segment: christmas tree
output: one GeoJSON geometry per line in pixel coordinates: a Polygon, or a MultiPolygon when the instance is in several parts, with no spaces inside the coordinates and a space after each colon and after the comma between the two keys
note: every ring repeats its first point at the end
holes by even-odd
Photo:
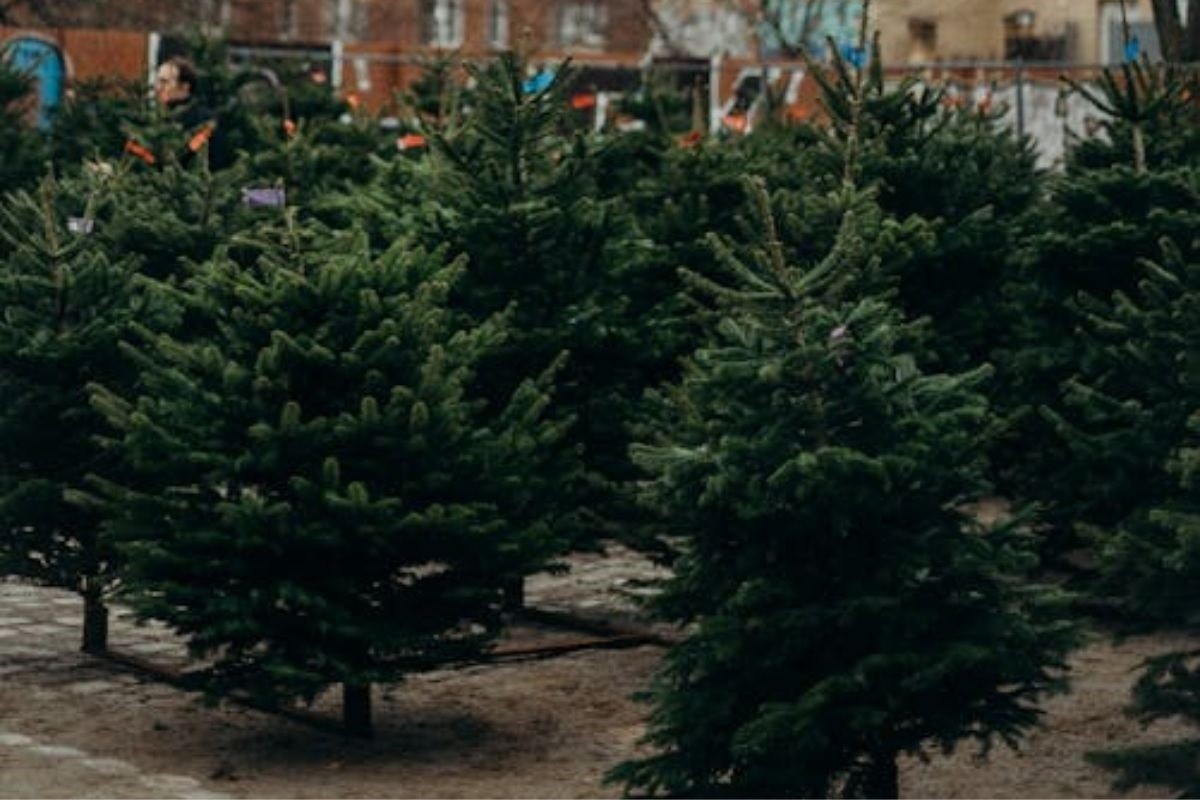
{"type": "Polygon", "coordinates": [[[1101,119],[1101,130],[1105,135],[1080,140],[1070,154],[1070,164],[1077,169],[1099,169],[1132,162],[1137,170],[1161,169],[1188,163],[1195,164],[1200,147],[1200,109],[1194,99],[1200,91],[1200,76],[1190,66],[1173,63],[1154,63],[1145,59],[1128,61],[1118,69],[1105,70],[1092,87],[1072,80],[1068,82],[1072,90],[1081,94],[1104,115],[1101,119]]]}
{"type": "Polygon", "coordinates": [[[180,286],[158,285],[207,324],[193,326],[204,334],[184,337],[146,331],[128,351],[142,370],[136,393],[95,385],[94,403],[114,429],[109,444],[135,476],[131,482],[94,478],[95,494],[112,507],[111,533],[127,559],[123,594],[143,616],[164,620],[186,638],[214,697],[236,687],[269,702],[311,698],[329,684],[344,684],[347,727],[363,734],[370,730],[370,683],[396,681],[410,671],[478,654],[500,626],[500,588],[542,564],[552,537],[528,512],[539,484],[527,477],[556,446],[563,430],[545,420],[550,372],[517,384],[512,395],[490,409],[471,389],[478,361],[505,341],[507,321],[502,315],[468,323],[446,305],[465,267],[403,240],[377,256],[358,231],[335,233],[297,224],[291,210],[278,222],[266,221],[219,251],[180,286]]]}
{"type": "Polygon", "coordinates": [[[14,193],[0,205],[0,236],[5,246],[0,257],[0,392],[6,398],[0,419],[0,570],[81,593],[85,601],[83,650],[96,653],[106,650],[107,624],[105,597],[112,576],[113,554],[97,534],[103,515],[98,507],[69,501],[89,472],[110,470],[113,458],[94,442],[104,423],[90,408],[86,386],[90,380],[128,387],[133,372],[117,347],[135,320],[153,326],[157,314],[140,297],[133,279],[139,262],[131,256],[110,257],[94,238],[94,227],[110,218],[105,200],[106,186],[73,181],[64,186],[51,177],[44,179],[37,194],[14,193]],[[62,213],[59,206],[74,207],[74,217],[62,213]]]}
{"type": "Polygon", "coordinates": [[[10,190],[31,186],[44,170],[43,161],[46,155],[45,144],[42,138],[27,120],[25,112],[33,100],[33,78],[11,66],[6,59],[0,57],[0,185],[10,190]]]}
{"type": "MultiPolygon", "coordinates": [[[[1138,291],[1088,303],[1084,330],[1094,349],[1093,369],[1067,386],[1067,410],[1053,417],[1072,452],[1079,479],[1093,481],[1092,492],[1114,494],[1124,515],[1110,526],[1089,526],[1088,531],[1099,555],[1100,573],[1094,592],[1117,606],[1125,623],[1136,629],[1166,628],[1194,633],[1196,626],[1196,586],[1200,571],[1200,506],[1197,502],[1197,468],[1200,464],[1200,350],[1195,343],[1194,328],[1200,321],[1200,254],[1167,243],[1161,259],[1144,262],[1138,291]]],[[[1154,657],[1147,662],[1136,685],[1132,712],[1145,722],[1177,716],[1193,724],[1200,721],[1199,651],[1190,648],[1154,657]]],[[[1096,754],[1095,761],[1119,771],[1118,785],[1127,788],[1140,783],[1174,786],[1190,797],[1200,784],[1196,758],[1200,743],[1194,739],[1096,754]]]]}
{"type": "MultiPolygon", "coordinates": [[[[217,246],[243,227],[255,212],[245,207],[243,190],[258,185],[247,180],[239,168],[213,172],[202,159],[187,165],[169,164],[153,169],[145,169],[127,160],[117,166],[111,192],[116,210],[107,224],[97,227],[96,236],[110,253],[137,255],[147,275],[163,279],[182,273],[186,264],[200,262],[211,256],[217,246]]],[[[96,168],[102,175],[110,168],[99,164],[96,168]]]]}
{"type": "Polygon", "coordinates": [[[853,157],[859,182],[878,187],[880,204],[885,212],[901,220],[916,216],[928,221],[933,240],[930,246],[899,267],[899,301],[908,317],[929,317],[932,327],[927,357],[936,369],[963,370],[990,360],[995,349],[1005,342],[1010,324],[1003,292],[1012,275],[1011,253],[1024,232],[1020,225],[1043,192],[1032,142],[1019,139],[1000,123],[1000,111],[951,103],[944,90],[930,87],[912,76],[890,84],[886,79],[877,38],[864,68],[859,70],[835,49],[830,66],[810,65],[811,73],[820,86],[825,119],[807,123],[807,135],[816,143],[804,174],[836,181],[842,176],[848,155],[853,157]]]}
{"type": "MultiPolygon", "coordinates": [[[[1110,471],[1107,456],[1125,457],[1111,449],[1103,453],[1078,450],[1072,460],[1061,458],[1060,422],[1043,414],[1043,408],[1070,417],[1076,413],[1063,407],[1062,388],[1067,381],[1082,375],[1084,384],[1092,384],[1101,369],[1093,342],[1077,332],[1091,302],[1107,303],[1114,293],[1134,294],[1144,274],[1140,261],[1158,257],[1164,238],[1190,254],[1195,249],[1194,232],[1200,223],[1200,182],[1193,168],[1171,165],[1153,169],[1139,153],[1153,144],[1143,139],[1142,147],[1125,150],[1124,162],[1092,169],[1077,163],[1052,183],[1049,198],[1036,206],[1025,225],[1024,244],[1015,253],[1017,264],[1005,288],[1010,326],[1006,344],[998,349],[1000,410],[1004,417],[1005,481],[1010,491],[1044,506],[1049,551],[1057,552],[1080,544],[1073,531],[1078,523],[1114,525],[1140,503],[1138,483],[1110,471]]],[[[1129,110],[1127,126],[1150,125],[1141,102],[1120,103],[1114,96],[1111,108],[1129,110]]],[[[1111,76],[1102,85],[1113,91],[1141,92],[1137,84],[1116,84],[1111,76]]]]}
{"type": "Polygon", "coordinates": [[[663,393],[659,436],[635,447],[635,458],[647,472],[642,498],[673,524],[683,550],[656,606],[661,616],[687,627],[687,640],[672,649],[648,697],[655,705],[646,742],[658,752],[620,766],[610,776],[630,789],[687,796],[898,796],[897,756],[931,747],[950,749],[963,739],[1014,741],[1039,718],[1035,700],[1053,687],[1071,635],[1055,617],[1051,593],[1013,580],[1032,564],[1028,540],[1012,527],[986,530],[963,509],[985,489],[977,440],[989,413],[980,390],[987,368],[959,374],[924,374],[906,344],[920,339],[884,295],[869,290],[879,282],[881,251],[870,233],[879,211],[867,195],[845,189],[843,223],[832,250],[816,264],[788,262],[761,185],[753,190],[763,232],[750,260],[726,256],[727,279],[718,283],[696,276],[693,283],[718,298],[723,315],[713,343],[697,351],[681,381],[663,393]]]}
{"type": "Polygon", "coordinates": [[[111,161],[121,154],[128,138],[125,126],[129,121],[145,119],[147,113],[144,82],[104,78],[92,78],[72,82],[71,88],[57,112],[50,133],[50,143],[54,165],[57,172],[64,175],[74,174],[87,162],[97,163],[111,161]]]}
{"type": "Polygon", "coordinates": [[[505,397],[525,363],[543,363],[565,351],[570,354],[559,380],[560,413],[578,420],[563,463],[582,453],[584,472],[560,467],[550,478],[557,488],[546,496],[579,544],[588,543],[598,533],[621,534],[618,486],[632,474],[625,448],[635,402],[648,382],[643,356],[651,339],[637,310],[651,300],[643,289],[654,280],[632,217],[618,201],[597,197],[588,175],[591,152],[588,139],[564,133],[571,70],[564,64],[556,71],[529,72],[524,58],[509,52],[487,66],[469,68],[476,85],[473,111],[465,127],[436,137],[429,195],[437,206],[423,217],[424,237],[470,256],[466,274],[455,300],[477,319],[513,305],[513,332],[509,342],[480,368],[480,382],[486,397],[505,397]]]}

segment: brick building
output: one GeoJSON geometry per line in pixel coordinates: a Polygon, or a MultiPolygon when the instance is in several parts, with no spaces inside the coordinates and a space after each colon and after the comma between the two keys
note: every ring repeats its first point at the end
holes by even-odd
{"type": "Polygon", "coordinates": [[[410,49],[435,48],[461,50],[468,56],[505,48],[525,32],[537,49],[589,52],[643,53],[652,35],[641,0],[203,0],[186,3],[169,3],[162,0],[59,0],[38,5],[47,8],[35,14],[28,6],[17,5],[0,24],[44,28],[75,27],[171,31],[191,27],[225,34],[235,42],[374,42],[410,49]]]}
{"type": "MultiPolygon", "coordinates": [[[[1011,61],[1017,59],[1085,64],[1111,63],[1122,59],[1121,6],[1117,0],[873,0],[872,27],[881,33],[885,61],[893,65],[946,61],[1011,61]]],[[[657,14],[670,30],[657,43],[658,52],[674,49],[690,55],[711,56],[719,53],[736,57],[754,58],[771,57],[777,50],[757,22],[765,0],[655,0],[657,14]]],[[[792,0],[791,11],[779,15],[791,44],[806,37],[809,48],[819,50],[826,34],[838,40],[853,36],[861,16],[862,0],[792,0]],[[804,36],[796,30],[799,20],[808,19],[805,3],[821,12],[813,17],[822,21],[804,36]]],[[[1153,56],[1158,49],[1149,0],[1126,0],[1125,4],[1133,33],[1153,56]]]]}
{"type": "MultiPolygon", "coordinates": [[[[1011,61],[1017,59],[1088,64],[1110,63],[1121,60],[1124,50],[1120,4],[1114,0],[878,0],[875,25],[880,31],[886,61],[897,64],[954,60],[1011,61]]],[[[1153,55],[1158,47],[1149,0],[1127,0],[1126,5],[1132,32],[1153,55]]]]}
{"type": "Polygon", "coordinates": [[[244,53],[261,46],[324,59],[339,86],[376,109],[386,107],[396,89],[406,86],[422,72],[422,64],[437,53],[453,52],[469,59],[485,57],[520,43],[549,61],[570,54],[580,63],[636,65],[648,48],[652,33],[642,0],[205,0],[174,4],[159,0],[49,0],[37,4],[15,5],[0,14],[0,52],[17,53],[19,62],[38,65],[45,105],[55,105],[54,89],[79,79],[102,76],[140,79],[163,54],[158,34],[192,29],[225,36],[244,53]]]}

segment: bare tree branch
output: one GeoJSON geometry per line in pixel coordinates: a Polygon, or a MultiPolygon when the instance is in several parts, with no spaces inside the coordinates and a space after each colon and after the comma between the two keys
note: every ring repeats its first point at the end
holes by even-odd
{"type": "Polygon", "coordinates": [[[1200,0],[1191,0],[1188,9],[1185,38],[1185,46],[1182,55],[1184,61],[1193,62],[1200,60],[1200,0]]]}
{"type": "Polygon", "coordinates": [[[672,36],[672,31],[670,26],[666,24],[662,17],[655,8],[655,0],[640,0],[641,10],[643,15],[658,38],[669,53],[674,54],[678,53],[680,49],[672,36]]]}
{"type": "MultiPolygon", "coordinates": [[[[1180,61],[1183,55],[1184,37],[1183,25],[1176,0],[1151,0],[1156,25],[1164,57],[1169,61],[1180,61]]],[[[1193,10],[1198,2],[1192,2],[1193,10]]]]}

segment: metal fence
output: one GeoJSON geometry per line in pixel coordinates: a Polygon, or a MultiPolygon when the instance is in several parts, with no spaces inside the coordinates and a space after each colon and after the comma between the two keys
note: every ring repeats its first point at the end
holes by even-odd
{"type": "MultiPolygon", "coordinates": [[[[886,76],[897,82],[908,75],[945,90],[947,102],[991,109],[1019,136],[1029,136],[1036,144],[1043,167],[1061,163],[1073,137],[1093,135],[1099,128],[1103,115],[1066,84],[1065,75],[1083,83],[1096,77],[1106,65],[1019,61],[953,61],[885,67],[886,76]]],[[[761,61],[715,57],[711,59],[653,59],[636,55],[577,55],[571,60],[581,72],[580,90],[598,93],[597,114],[608,112],[617,96],[635,89],[652,76],[666,80],[679,89],[700,91],[710,133],[729,132],[731,115],[741,112],[747,121],[733,132],[749,131],[755,110],[764,100],[763,86],[771,84],[800,119],[812,113],[819,98],[805,64],[793,61],[761,61]]],[[[344,44],[336,41],[321,47],[230,47],[231,57],[243,64],[282,59],[294,60],[324,71],[331,85],[340,91],[357,95],[373,110],[385,109],[397,91],[406,88],[439,53],[403,51],[382,43],[344,44]]],[[[547,64],[557,64],[566,54],[550,53],[538,59],[547,64]]]]}

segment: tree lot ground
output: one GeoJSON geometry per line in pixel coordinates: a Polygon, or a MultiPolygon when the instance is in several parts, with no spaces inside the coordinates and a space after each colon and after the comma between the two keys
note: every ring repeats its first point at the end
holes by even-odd
{"type": "MultiPolygon", "coordinates": [[[[629,695],[647,683],[663,652],[657,647],[587,651],[545,660],[477,666],[422,674],[377,696],[377,739],[358,742],[236,705],[208,708],[190,694],[77,652],[78,600],[64,592],[0,582],[0,797],[166,797],[193,800],[222,797],[612,797],[619,791],[600,782],[606,769],[635,753],[646,712],[629,695]]],[[[978,761],[971,746],[925,764],[907,760],[901,772],[901,794],[918,797],[1162,797],[1162,788],[1146,787],[1125,795],[1112,792],[1109,774],[1083,760],[1087,751],[1131,744],[1167,741],[1185,734],[1180,724],[1165,721],[1145,729],[1123,713],[1138,663],[1147,656],[1181,646],[1180,639],[1163,636],[1131,638],[1117,645],[1101,635],[1073,656],[1074,692],[1047,702],[1046,726],[1029,737],[1019,754],[998,746],[987,761],[978,761]]],[[[656,570],[632,553],[615,547],[606,555],[577,556],[571,574],[534,578],[528,589],[531,604],[625,619],[633,612],[627,593],[656,570]]],[[[179,646],[165,631],[116,623],[113,646],[167,665],[179,657],[179,646]]],[[[320,698],[316,708],[335,718],[337,696],[320,698]]]]}

